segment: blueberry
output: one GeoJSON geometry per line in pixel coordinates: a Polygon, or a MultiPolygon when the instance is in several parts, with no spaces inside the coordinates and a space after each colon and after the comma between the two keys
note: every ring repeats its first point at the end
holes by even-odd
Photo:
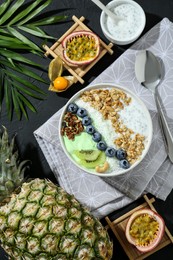
{"type": "Polygon", "coordinates": [[[85,127],[86,126],[91,124],[91,118],[87,116],[86,116],[82,118],[82,123],[85,127]]]}
{"type": "Polygon", "coordinates": [[[93,141],[98,142],[100,141],[102,137],[100,133],[98,132],[94,132],[92,136],[93,141]]]}
{"type": "Polygon", "coordinates": [[[116,155],[117,159],[121,160],[126,158],[127,154],[126,151],[120,148],[120,149],[117,150],[116,155]]]}
{"type": "Polygon", "coordinates": [[[92,135],[95,131],[95,129],[92,125],[88,125],[87,127],[86,125],[86,131],[87,133],[92,135]]]}
{"type": "Polygon", "coordinates": [[[65,121],[62,122],[62,127],[65,128],[67,126],[65,121]]]}
{"type": "Polygon", "coordinates": [[[108,148],[107,147],[105,152],[106,156],[110,157],[114,157],[116,154],[116,150],[114,148],[110,147],[109,147],[108,148]]]}
{"type": "Polygon", "coordinates": [[[107,147],[106,143],[103,141],[99,141],[97,144],[97,148],[102,151],[105,151],[107,147]]]}
{"type": "Polygon", "coordinates": [[[67,112],[68,111],[75,114],[77,112],[78,108],[78,106],[74,103],[70,103],[67,108],[67,112]]]}
{"type": "Polygon", "coordinates": [[[125,159],[121,160],[119,162],[120,167],[124,169],[128,169],[130,167],[130,163],[125,159]]]}
{"type": "Polygon", "coordinates": [[[77,113],[78,116],[82,118],[86,116],[87,114],[87,113],[86,109],[82,108],[78,108],[77,113]]]}

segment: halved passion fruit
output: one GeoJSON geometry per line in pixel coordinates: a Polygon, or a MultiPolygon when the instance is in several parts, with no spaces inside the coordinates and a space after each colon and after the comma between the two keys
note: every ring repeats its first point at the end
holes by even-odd
{"type": "Polygon", "coordinates": [[[131,244],[135,245],[138,250],[142,252],[145,252],[150,251],[156,247],[158,245],[162,238],[164,233],[165,228],[165,224],[164,221],[160,215],[159,215],[155,212],[149,209],[143,209],[135,212],[131,215],[127,223],[125,234],[127,239],[131,244]]]}
{"type": "Polygon", "coordinates": [[[76,31],[66,36],[62,42],[64,59],[69,63],[70,63],[74,65],[82,65],[90,63],[98,57],[100,50],[100,41],[98,36],[93,33],[89,31],[76,31]]]}

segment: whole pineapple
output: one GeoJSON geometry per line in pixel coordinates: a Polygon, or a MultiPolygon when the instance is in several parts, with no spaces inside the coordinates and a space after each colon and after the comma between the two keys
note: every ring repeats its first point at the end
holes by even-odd
{"type": "Polygon", "coordinates": [[[2,246],[11,257],[11,259],[19,260],[24,259],[28,260],[32,259],[43,260],[68,260],[66,259],[77,260],[102,259],[106,260],[111,259],[112,255],[112,243],[111,243],[107,232],[99,221],[99,220],[92,216],[87,209],[82,206],[73,196],[68,194],[60,187],[45,179],[35,179],[22,185],[21,190],[19,194],[13,194],[9,203],[0,208],[0,238],[2,246]]]}
{"type": "Polygon", "coordinates": [[[5,198],[9,197],[14,190],[21,185],[24,179],[24,173],[26,169],[27,165],[25,164],[29,161],[24,161],[20,162],[18,152],[16,148],[15,150],[15,139],[14,136],[10,144],[7,130],[4,126],[3,128],[4,130],[2,134],[1,132],[0,139],[0,202],[2,202],[5,198]]]}

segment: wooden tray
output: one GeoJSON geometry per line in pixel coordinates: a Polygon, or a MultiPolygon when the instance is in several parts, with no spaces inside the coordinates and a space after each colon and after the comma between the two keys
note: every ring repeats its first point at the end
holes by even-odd
{"type": "Polygon", "coordinates": [[[75,31],[85,30],[86,31],[92,31],[82,22],[86,19],[82,16],[79,20],[76,16],[71,17],[73,18],[74,23],[69,30],[67,30],[65,34],[60,37],[50,48],[46,45],[43,45],[43,47],[46,51],[45,56],[51,55],[54,59],[58,56],[60,57],[63,62],[64,69],[68,71],[73,77],[72,82],[72,84],[77,82],[78,80],[83,85],[84,81],[82,77],[102,58],[107,52],[112,55],[113,54],[113,50],[111,49],[113,45],[114,44],[110,43],[107,45],[100,39],[100,53],[98,57],[92,63],[81,66],[73,66],[65,61],[63,57],[63,49],[61,43],[64,38],[65,37],[69,34],[75,31]]]}
{"type": "Polygon", "coordinates": [[[105,217],[106,222],[107,220],[108,225],[111,229],[123,248],[130,260],[140,260],[145,258],[157,251],[173,242],[173,237],[167,228],[166,226],[165,229],[165,233],[161,241],[156,248],[155,247],[152,251],[145,253],[143,253],[137,250],[135,246],[134,246],[128,242],[125,236],[125,228],[128,220],[132,213],[133,213],[137,210],[144,208],[149,208],[156,212],[156,210],[152,204],[155,200],[154,198],[150,199],[145,195],[144,196],[145,201],[144,203],[125,214],[111,222],[112,221],[108,218],[110,217],[105,217]]]}

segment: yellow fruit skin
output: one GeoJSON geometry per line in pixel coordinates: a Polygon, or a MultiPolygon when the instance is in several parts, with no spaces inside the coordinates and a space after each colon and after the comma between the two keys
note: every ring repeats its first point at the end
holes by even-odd
{"type": "Polygon", "coordinates": [[[50,62],[48,70],[48,75],[50,80],[53,81],[58,77],[60,77],[63,71],[63,64],[61,58],[58,56],[50,62]]]}

